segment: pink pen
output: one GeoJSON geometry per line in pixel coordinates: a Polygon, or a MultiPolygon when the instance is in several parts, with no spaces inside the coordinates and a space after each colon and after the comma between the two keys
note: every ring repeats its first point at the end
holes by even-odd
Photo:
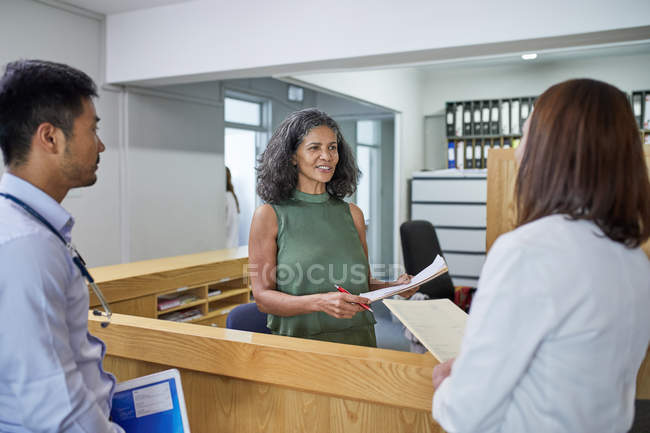
{"type": "MultiPolygon", "coordinates": [[[[351,294],[350,292],[338,285],[335,285],[335,286],[339,292],[350,294],[351,294]]],[[[356,303],[359,305],[363,308],[369,311],[374,313],[372,309],[367,305],[362,303],[356,303]]]]}

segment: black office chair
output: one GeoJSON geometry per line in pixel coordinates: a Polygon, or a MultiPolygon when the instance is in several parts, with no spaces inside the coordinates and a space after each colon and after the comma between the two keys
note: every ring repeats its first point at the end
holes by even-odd
{"type": "Polygon", "coordinates": [[[636,399],[635,402],[635,415],[633,425],[629,433],[646,433],[650,432],[650,400],[646,399],[644,400],[636,399]]]}
{"type": "Polygon", "coordinates": [[[230,329],[249,331],[253,332],[270,334],[271,332],[267,327],[267,314],[259,311],[255,302],[248,303],[239,305],[231,310],[227,317],[226,323],[226,327],[230,329]]]}
{"type": "MultiPolygon", "coordinates": [[[[411,275],[415,275],[432,263],[437,255],[441,255],[444,259],[434,227],[430,222],[421,220],[406,221],[400,226],[400,231],[402,247],[406,272],[411,275]]],[[[432,299],[436,299],[447,298],[454,301],[454,287],[451,278],[448,273],[446,273],[421,286],[420,292],[426,294],[432,299]]]]}

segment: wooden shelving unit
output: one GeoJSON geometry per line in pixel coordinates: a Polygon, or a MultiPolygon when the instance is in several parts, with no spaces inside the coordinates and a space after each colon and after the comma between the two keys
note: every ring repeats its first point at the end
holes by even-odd
{"type": "MultiPolygon", "coordinates": [[[[225,327],[227,315],[235,306],[250,302],[250,283],[246,272],[248,260],[246,246],[238,249],[223,250],[91,269],[97,283],[107,299],[113,312],[166,320],[173,320],[221,327],[225,327]],[[177,298],[185,301],[179,305],[173,305],[168,308],[159,309],[159,305],[165,301],[169,302],[177,298]],[[180,320],[182,314],[196,309],[197,315],[180,320]],[[208,296],[218,290],[217,294],[208,296]]],[[[91,308],[99,307],[99,302],[91,291],[90,304],[91,308]]]]}
{"type": "Polygon", "coordinates": [[[477,169],[487,169],[487,160],[488,150],[494,148],[516,148],[520,139],[524,122],[529,116],[536,99],[535,95],[520,97],[483,100],[446,102],[446,129],[448,152],[454,154],[454,167],[448,164],[448,168],[477,169]]]}
{"type": "Polygon", "coordinates": [[[158,309],[157,318],[164,320],[172,320],[181,313],[196,310],[200,312],[200,316],[184,320],[174,320],[210,325],[225,326],[226,317],[230,310],[236,306],[250,301],[250,289],[247,277],[243,276],[202,284],[195,286],[182,288],[158,295],[157,300],[158,309]],[[159,304],[162,299],[170,295],[176,295],[180,296],[189,295],[196,296],[197,300],[185,303],[178,306],[161,310],[159,304]],[[209,296],[210,291],[219,290],[219,294],[209,296]]]}

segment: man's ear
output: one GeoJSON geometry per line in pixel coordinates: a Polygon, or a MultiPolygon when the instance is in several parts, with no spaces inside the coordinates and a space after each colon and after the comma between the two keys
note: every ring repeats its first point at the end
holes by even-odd
{"type": "Polygon", "coordinates": [[[37,147],[41,150],[48,154],[57,154],[63,151],[64,141],[64,134],[60,129],[48,122],[45,122],[39,125],[33,138],[32,145],[33,147],[37,147]]]}

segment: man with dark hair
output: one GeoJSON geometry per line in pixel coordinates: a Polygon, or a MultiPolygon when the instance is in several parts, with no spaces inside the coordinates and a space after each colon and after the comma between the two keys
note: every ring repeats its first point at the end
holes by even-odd
{"type": "Polygon", "coordinates": [[[0,375],[0,431],[23,432],[124,432],[108,419],[116,379],[101,368],[105,345],[87,330],[88,290],[82,277],[78,256],[70,241],[74,220],[60,204],[70,189],[95,184],[100,153],[106,148],[97,135],[97,116],[92,98],[97,96],[96,85],[86,74],[66,65],[36,60],[11,62],[0,80],[0,143],[7,171],[0,181],[0,375]]]}

